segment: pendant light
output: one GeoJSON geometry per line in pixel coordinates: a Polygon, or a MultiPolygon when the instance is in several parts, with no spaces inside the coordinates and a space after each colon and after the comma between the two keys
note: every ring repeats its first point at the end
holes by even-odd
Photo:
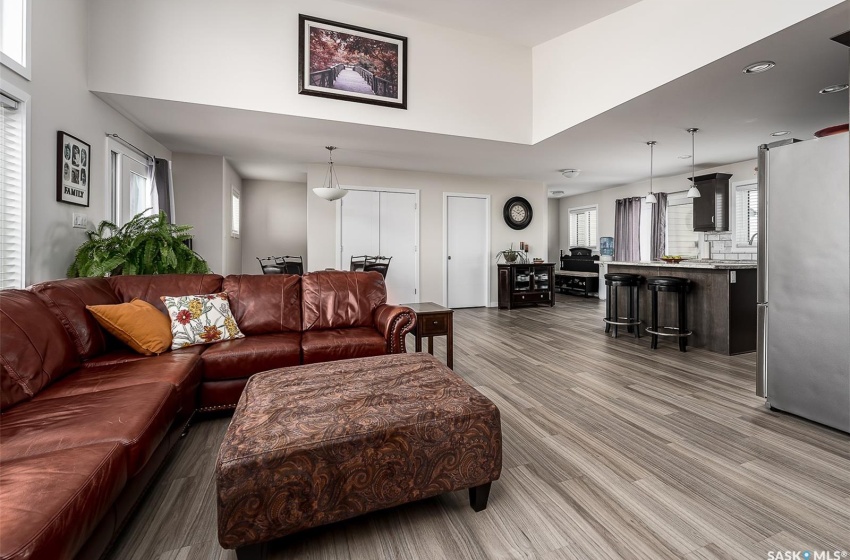
{"type": "Polygon", "coordinates": [[[691,177],[692,185],[687,193],[687,198],[697,198],[701,196],[699,189],[695,186],[695,139],[694,141],[695,134],[700,129],[696,128],[690,128],[686,130],[691,134],[692,138],[692,155],[691,159],[692,163],[692,175],[691,177]]]}
{"type": "Polygon", "coordinates": [[[650,190],[648,194],[645,199],[647,203],[653,204],[657,204],[657,197],[653,193],[653,170],[654,148],[657,142],[655,141],[649,141],[645,143],[650,147],[650,190]]]}
{"type": "Polygon", "coordinates": [[[314,194],[328,201],[334,201],[342,198],[348,194],[348,191],[340,187],[338,178],[335,172],[332,157],[332,151],[338,148],[334,146],[325,146],[329,153],[328,169],[322,187],[318,187],[313,189],[314,194]]]}

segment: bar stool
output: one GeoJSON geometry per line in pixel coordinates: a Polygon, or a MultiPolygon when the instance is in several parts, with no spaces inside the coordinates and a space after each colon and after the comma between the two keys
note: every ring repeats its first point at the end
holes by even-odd
{"type": "Polygon", "coordinates": [[[692,333],[687,326],[687,302],[686,295],[691,285],[690,280],[683,278],[659,276],[648,278],[647,287],[651,294],[651,326],[645,329],[651,336],[651,349],[657,349],[658,336],[677,337],[679,342],[679,350],[686,353],[687,339],[692,333]],[[658,326],[658,292],[666,292],[677,293],[678,326],[658,326]],[[667,330],[676,332],[663,332],[667,330]]]}
{"type": "Polygon", "coordinates": [[[606,287],[606,314],[603,320],[606,324],[605,333],[609,333],[613,325],[613,337],[617,339],[619,326],[628,326],[628,332],[634,332],[636,338],[640,338],[640,329],[641,321],[639,317],[640,303],[640,284],[644,278],[640,275],[624,273],[609,273],[604,275],[604,279],[606,287]],[[618,306],[618,291],[620,287],[628,288],[628,315],[624,317],[619,317],[618,306]]]}

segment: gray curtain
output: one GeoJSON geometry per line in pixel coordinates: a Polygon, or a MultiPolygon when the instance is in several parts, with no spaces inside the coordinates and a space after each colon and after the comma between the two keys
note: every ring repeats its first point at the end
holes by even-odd
{"type": "Polygon", "coordinates": [[[614,238],[615,250],[614,261],[640,261],[640,218],[642,202],[641,196],[628,198],[616,200],[615,217],[615,234],[614,238]]]}
{"type": "Polygon", "coordinates": [[[666,248],[666,226],[667,204],[667,193],[654,193],[657,199],[657,203],[652,205],[651,224],[651,260],[658,260],[665,254],[666,248]]]}
{"type": "Polygon", "coordinates": [[[160,211],[164,211],[170,222],[175,223],[175,218],[172,175],[171,163],[168,159],[154,158],[154,166],[153,181],[160,211]]]}

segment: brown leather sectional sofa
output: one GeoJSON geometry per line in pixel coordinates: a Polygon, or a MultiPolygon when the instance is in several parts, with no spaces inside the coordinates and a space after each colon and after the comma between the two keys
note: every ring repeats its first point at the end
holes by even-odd
{"type": "Polygon", "coordinates": [[[0,559],[98,558],[112,540],[196,409],[211,410],[235,407],[249,376],[260,371],[293,365],[405,352],[404,337],[415,325],[415,316],[409,308],[387,305],[383,278],[377,273],[333,272],[310,273],[304,276],[278,275],[261,276],[173,275],[75,279],[47,282],[25,290],[0,291],[0,516],[0,559]],[[136,354],[103,330],[84,306],[123,303],[138,297],[165,310],[159,296],[215,293],[226,290],[234,316],[246,338],[205,346],[195,346],[151,357],[136,354]]]}

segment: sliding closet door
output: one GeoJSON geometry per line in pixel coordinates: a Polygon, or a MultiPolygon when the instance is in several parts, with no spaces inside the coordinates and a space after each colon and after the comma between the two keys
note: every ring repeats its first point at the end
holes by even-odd
{"type": "Polygon", "coordinates": [[[380,192],[380,254],[392,258],[386,280],[389,303],[408,303],[417,301],[415,292],[416,282],[416,195],[412,193],[380,192]]]}
{"type": "Polygon", "coordinates": [[[341,256],[340,269],[349,270],[352,256],[371,255],[378,255],[380,250],[379,193],[371,191],[350,190],[347,196],[341,200],[341,256]]]}
{"type": "Polygon", "coordinates": [[[416,207],[416,197],[415,193],[359,190],[350,190],[348,195],[341,200],[340,225],[340,267],[348,271],[352,256],[366,255],[392,257],[386,279],[388,303],[408,303],[418,301],[417,288],[418,271],[417,242],[418,211],[416,207]]]}

